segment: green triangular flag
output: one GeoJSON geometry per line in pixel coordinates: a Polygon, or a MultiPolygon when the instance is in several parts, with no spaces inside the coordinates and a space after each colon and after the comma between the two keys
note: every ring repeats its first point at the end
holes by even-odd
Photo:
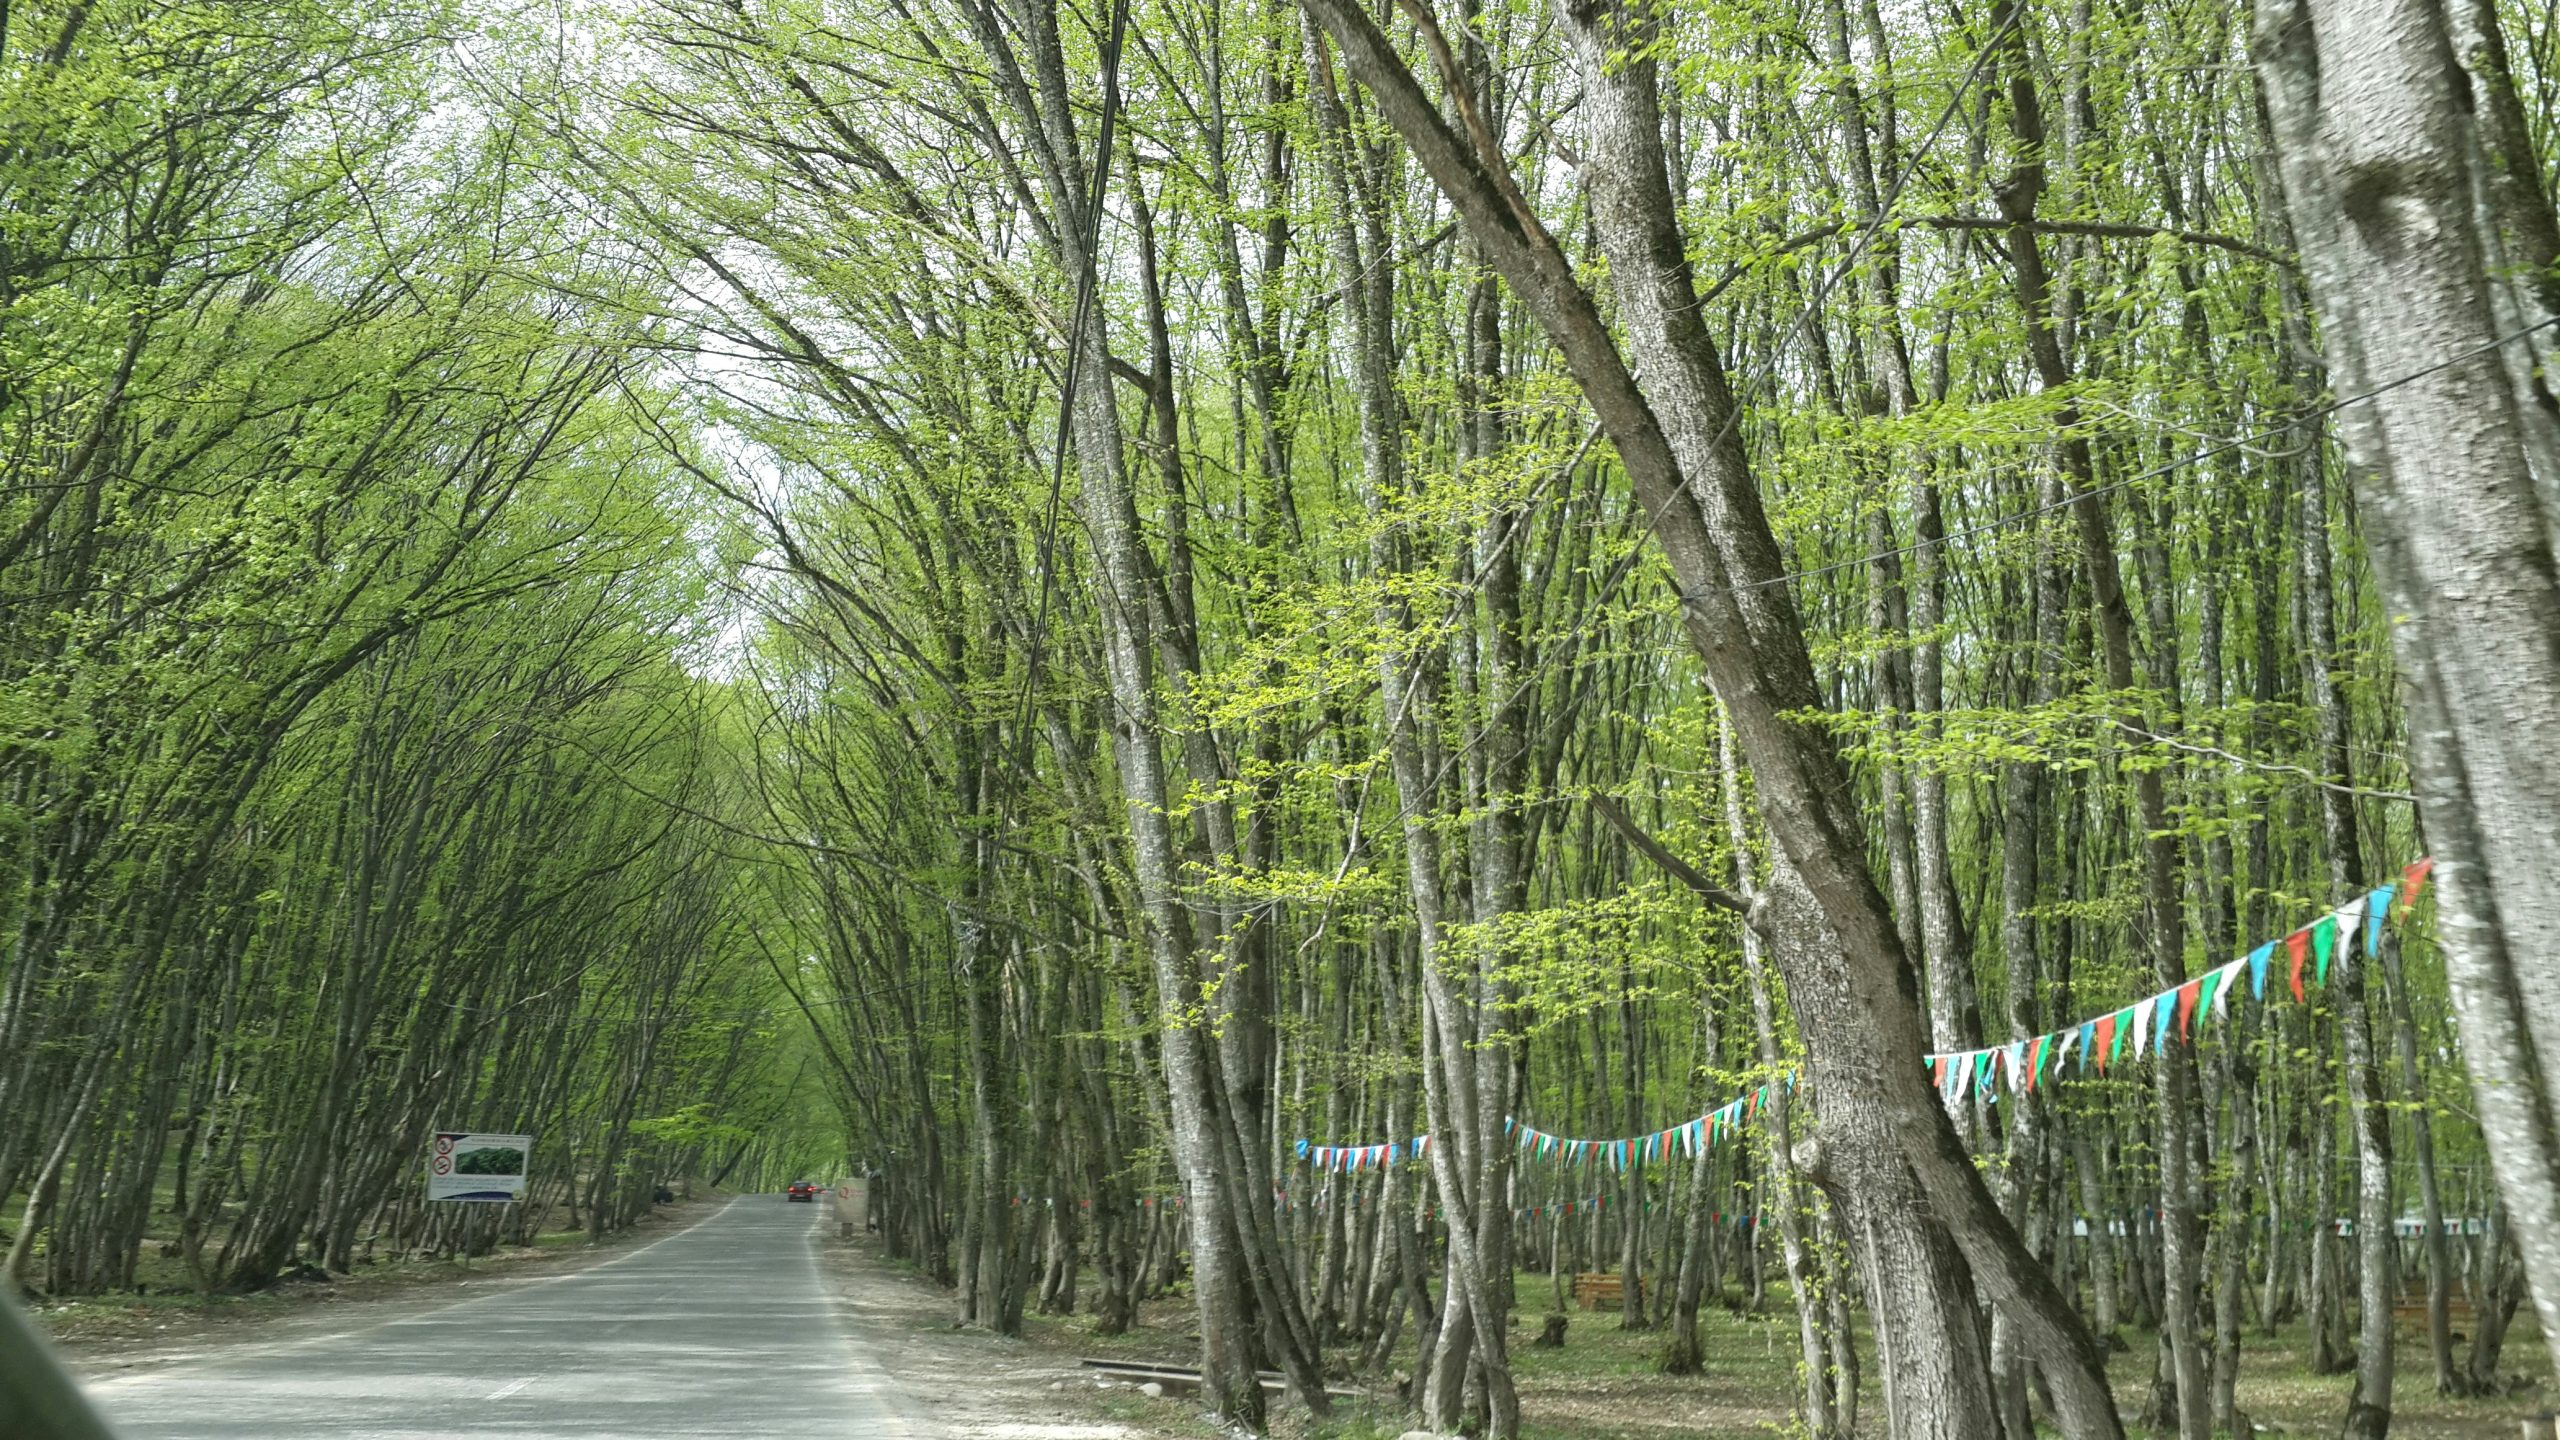
{"type": "Polygon", "coordinates": [[[2312,939],[2316,956],[2315,977],[2319,983],[2324,984],[2337,937],[2337,918],[2332,914],[2321,918],[2312,929],[2312,939]]]}
{"type": "Polygon", "coordinates": [[[2133,1007],[2128,1007],[2117,1013],[2113,1041],[2107,1059],[2110,1066],[2120,1059],[2132,1024],[2133,1007]]]}

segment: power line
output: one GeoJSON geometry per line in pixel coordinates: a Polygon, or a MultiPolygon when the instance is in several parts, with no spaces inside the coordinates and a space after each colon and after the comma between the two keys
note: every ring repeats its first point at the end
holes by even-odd
{"type": "MultiPolygon", "coordinates": [[[[1067,335],[1051,476],[1037,551],[1041,583],[1025,660],[1022,692],[1016,714],[1014,770],[1027,775],[1030,767],[1029,738],[1041,660],[1056,589],[1055,553],[1069,434],[1073,425],[1082,346],[1098,285],[1100,237],[1120,102],[1119,68],[1126,34],[1128,0],[1114,0],[1109,31],[1102,52],[1102,100],[1090,194],[1084,219],[1084,258],[1067,335]]],[[[1019,787],[1007,787],[1004,810],[1007,823],[1019,787]]],[[[1107,369],[1100,379],[1107,388],[1111,381],[1107,369]]]]}
{"type": "MultiPolygon", "coordinates": [[[[1977,52],[1917,150],[1904,165],[1870,217],[1861,222],[1849,251],[1815,286],[1785,334],[1813,321],[1832,289],[1844,279],[1886,227],[1910,183],[1943,138],[2008,31],[2023,22],[2024,7],[2015,7],[1977,52]]],[[[1630,552],[1612,571],[1589,610],[1560,640],[1552,638],[1513,689],[1516,696],[1544,678],[1561,654],[1578,653],[1583,639],[1627,579],[1637,571],[1637,552],[1630,552]]],[[[1742,396],[1771,382],[1781,362],[1774,350],[1734,392],[1734,400],[1710,447],[1722,446],[1739,425],[1743,414],[1742,396]]],[[[1492,734],[1490,727],[1451,752],[1432,779],[1434,791],[1454,767],[1492,734]]],[[[1480,578],[1462,586],[1445,613],[1452,624],[1461,606],[1471,604],[1482,583],[1480,578]]],[[[1338,877],[1345,873],[1366,835],[1356,821],[1338,877]]],[[[1500,541],[1504,548],[1513,543],[1529,518],[1525,507],[1513,520],[1500,541]]],[[[1675,503],[1698,479],[1685,470],[1665,503],[1675,503]]],[[[1579,701],[1562,706],[1558,721],[1571,717],[1579,701]]],[[[1400,824],[1409,817],[1411,806],[1400,804],[1396,820],[1400,824]]],[[[1364,775],[1361,789],[1364,802],[1372,777],[1364,775]]],[[[1697,294],[1691,307],[1704,307],[1708,298],[1697,294]]],[[[1417,647],[1414,665],[1419,668],[1422,651],[1417,647]]],[[[1485,163],[1501,163],[1496,155],[1485,163]]]]}
{"type": "MultiPolygon", "coordinates": [[[[1735,590],[1767,588],[1943,546],[1950,541],[2031,521],[2067,508],[2081,500],[2118,492],[2231,451],[2277,438],[2293,428],[2323,418],[2497,350],[2560,323],[2558,315],[2503,334],[2430,365],[2300,413],[2255,431],[2217,440],[2197,450],[2120,479],[2016,512],[1945,532],[1936,540],[1902,545],[1788,573],[1770,579],[1729,587],[1735,590]]],[[[1682,592],[1682,600],[1694,599],[1696,592],[1682,592]]]]}

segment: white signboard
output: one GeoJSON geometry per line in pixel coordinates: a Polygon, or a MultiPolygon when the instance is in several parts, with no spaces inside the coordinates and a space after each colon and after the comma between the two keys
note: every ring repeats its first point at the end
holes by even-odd
{"type": "Polygon", "coordinates": [[[532,1136],[439,1131],[434,1137],[429,1162],[427,1200],[501,1204],[524,1199],[532,1136]]]}

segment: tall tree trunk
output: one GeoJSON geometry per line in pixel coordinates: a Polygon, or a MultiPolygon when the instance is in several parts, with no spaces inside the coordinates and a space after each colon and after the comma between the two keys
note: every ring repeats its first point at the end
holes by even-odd
{"type": "Polygon", "coordinates": [[[1684,623],[1752,765],[1771,833],[1802,883],[1772,886],[1782,906],[1800,897],[1832,942],[1807,947],[1788,987],[1803,1015],[1827,1172],[1859,1241],[1880,1330],[1890,1332],[1897,1435],[1980,1436],[1990,1423],[1987,1377],[1977,1327],[1944,1324],[1949,1306],[1970,1307],[1974,1280],[2013,1310],[2052,1379],[2062,1424],[2074,1437],[2120,1437],[2122,1430],[2097,1352],[2075,1314],[2009,1226],[1911,1057],[1926,1050],[1911,964],[1870,874],[1844,768],[1830,740],[1800,719],[1820,704],[1803,632],[1741,442],[1732,401],[1702,319],[1667,191],[1653,69],[1638,23],[1616,12],[1561,15],[1586,79],[1586,106],[1601,133],[1588,168],[1612,283],[1660,405],[1638,388],[1590,293],[1520,195],[1479,117],[1465,116],[1466,142],[1450,129],[1366,13],[1346,0],[1302,0],[1528,310],[1562,352],[1609,436],[1685,598],[1684,623]],[[1683,438],[1675,447],[1659,416],[1677,419],[1683,438]]]}
{"type": "Polygon", "coordinates": [[[2476,200],[2482,189],[2463,73],[2443,6],[2433,0],[2272,0],[2257,11],[2254,47],[2294,225],[2341,393],[2394,386],[2338,415],[2410,708],[2411,767],[2441,880],[2438,927],[2484,1135],[2520,1242],[2546,1344],[2560,1360],[2560,1108],[2553,1091],[2560,1017],[2560,856],[2560,769],[2549,762],[2560,740],[2560,506],[2549,476],[2537,485],[2528,430],[2551,422],[2518,400],[2499,342],[2476,200]]]}
{"type": "MultiPolygon", "coordinates": [[[[1443,933],[1447,902],[1439,838],[1438,767],[1424,753],[1423,724],[1434,705],[1423,635],[1392,581],[1407,571],[1403,533],[1389,518],[1404,489],[1401,418],[1394,382],[1393,285],[1384,215],[1319,50],[1312,49],[1313,99],[1323,143],[1322,164],[1337,209],[1332,241],[1336,275],[1350,293],[1350,365],[1358,410],[1363,497],[1372,525],[1370,569],[1385,595],[1377,617],[1384,642],[1377,661],[1390,770],[1398,800],[1407,883],[1419,953],[1425,1032],[1423,1077],[1429,1165],[1448,1235],[1444,1314],[1425,1356],[1421,1398],[1424,1422],[1447,1433],[1458,1430],[1470,1373],[1481,1377],[1495,1440],[1516,1436],[1520,1420],[1506,1355],[1508,1286],[1499,1284],[1493,1266],[1508,1264],[1507,1198],[1499,1188],[1507,1175],[1499,1095],[1489,1124],[1484,1087],[1505,1085],[1508,1057],[1483,1051],[1481,1041],[1500,1027],[1487,991],[1473,981],[1463,993],[1447,971],[1443,933]]],[[[1501,897],[1516,895],[1516,880],[1502,875],[1501,897]]]]}
{"type": "MultiPolygon", "coordinates": [[[[2089,442],[2080,428],[2048,273],[2034,221],[2048,183],[2045,166],[2046,130],[2034,76],[2026,62],[2025,14],[2014,0],[1995,0],[1990,15],[2007,82],[2008,122],[2021,157],[1995,187],[1995,198],[2009,225],[2006,234],[2018,304],[2025,318],[2029,353],[2042,391],[2060,397],[2054,419],[2074,519],[2079,529],[2107,687],[2121,696],[2136,691],[2132,608],[2125,596],[2109,520],[2089,442]]],[[[2161,1046],[2153,1064],[2164,1279],[2162,1328],[2176,1394],[2175,1422],[2182,1440],[2206,1440],[2210,1425],[2199,1309],[2202,1233],[2196,1212],[2191,1130],[2195,1084],[2193,1052],[2182,1046],[2161,1046]]],[[[2144,866],[2145,922],[2155,985],[2172,988],[2185,980],[2184,914],[2178,836],[2170,818],[2162,768],[2146,763],[2133,776],[2144,866]]],[[[2163,648],[2175,644],[2174,630],[2152,637],[2163,648]]],[[[2138,725],[2156,723],[2138,707],[2131,718],[2138,725]]],[[[2171,694],[2158,696],[2158,703],[2175,706],[2171,694]]]]}
{"type": "MultiPolygon", "coordinates": [[[[1179,890],[1179,849],[1170,820],[1174,809],[1155,682],[1152,600],[1156,585],[1134,505],[1099,306],[1087,325],[1071,338],[1076,382],[1067,396],[1067,425],[1077,460],[1079,505],[1100,583],[1104,666],[1113,699],[1112,746],[1124,798],[1144,940],[1156,989],[1176,1164],[1184,1186],[1195,1296],[1201,1320],[1204,1396],[1220,1418],[1257,1431],[1263,1423],[1263,1398],[1247,1316],[1244,1260],[1228,1210],[1220,1131],[1225,1122],[1212,1042],[1202,1016],[1202,979],[1189,916],[1179,890]]],[[[1027,119],[1046,125],[1052,162],[1051,199],[1065,272],[1085,284],[1096,271],[1083,179],[1063,93],[1027,119]]]]}
{"type": "MultiPolygon", "coordinates": [[[[1826,1440],[1854,1429],[1855,1368],[1834,1364],[1834,1355],[1853,1342],[1853,1337],[1835,1332],[1827,1297],[1837,1297],[1837,1281],[1826,1273],[1806,1230],[1806,1208],[1810,1200],[1799,1182],[1794,1150],[1792,1089],[1775,1083],[1767,1112],[1771,1136],[1768,1161],[1772,1179],[1766,1208],[1775,1211],[1785,1266],[1797,1313],[1805,1426],[1814,1440],[1826,1440]]],[[[1718,764],[1728,842],[1736,862],[1736,891],[1750,901],[1761,889],[1753,874],[1751,838],[1744,818],[1743,785],[1730,723],[1718,716],[1718,764]]],[[[1754,924],[1742,926],[1741,947],[1762,1073],[1775,1076],[1786,1069],[1759,934],[1754,924]]]]}
{"type": "MultiPolygon", "coordinates": [[[[2338,945],[2332,1001],[2343,1046],[2350,1116],[2357,1159],[2357,1280],[2359,1315],[2355,1376],[2344,1432],[2352,1440],[2382,1440],[2389,1428],[2394,1374],[2393,1308],[2398,1295],[2390,1120],[2374,1039],[2365,963],[2359,945],[2338,945]]],[[[2316,722],[2322,769],[2329,780],[2318,789],[2329,892],[2334,899],[2358,893],[2364,878],[2361,846],[2351,796],[2354,775],[2347,709],[2334,675],[2336,644],[2327,507],[2317,445],[2303,445],[2313,462],[2298,467],[2302,488],[2298,553],[2302,558],[2305,690],[2316,722]]]]}
{"type": "Polygon", "coordinates": [[[2402,965],[2399,932],[2383,933],[2377,946],[2391,1025],[2394,1057],[2401,1090],[2408,1101],[2407,1115],[2412,1163],[2420,1196],[2421,1246],[2427,1269],[2427,1314],[2430,1351],[2439,1395],[2467,1395],[2475,1393],[2464,1372],[2455,1364],[2451,1312],[2452,1261],[2433,1137],[2432,1104],[2420,1058],[2419,1042],[2402,965]]]}

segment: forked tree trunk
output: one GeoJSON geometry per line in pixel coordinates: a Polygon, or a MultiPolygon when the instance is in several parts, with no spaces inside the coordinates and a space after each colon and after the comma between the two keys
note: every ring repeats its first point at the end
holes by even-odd
{"type": "MultiPolygon", "coordinates": [[[[1201,1322],[1203,1391],[1215,1414],[1232,1423],[1259,1431],[1265,1413],[1245,1301],[1245,1265],[1226,1204],[1219,1131],[1224,1124],[1212,1043],[1199,1016],[1203,986],[1188,913],[1178,895],[1179,856],[1170,818],[1174,808],[1156,695],[1149,600],[1153,582],[1124,462],[1123,435],[1110,388],[1109,359],[1098,319],[1077,337],[1077,383],[1068,398],[1068,424],[1080,480],[1078,500],[1102,589],[1103,660],[1114,703],[1112,744],[1131,836],[1133,873],[1156,992],[1176,1165],[1184,1185],[1194,1287],[1201,1322]]],[[[1097,261],[1087,248],[1080,173],[1056,176],[1050,191],[1069,274],[1089,274],[1097,261]]],[[[1071,131],[1050,146],[1072,158],[1071,131]]]]}

